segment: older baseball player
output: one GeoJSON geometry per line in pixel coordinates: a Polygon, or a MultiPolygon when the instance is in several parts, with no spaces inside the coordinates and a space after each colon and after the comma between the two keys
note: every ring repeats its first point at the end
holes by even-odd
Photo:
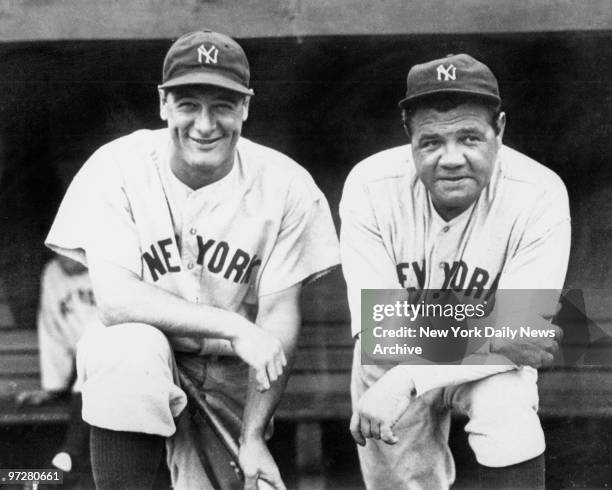
{"type": "Polygon", "coordinates": [[[108,328],[82,339],[76,362],[83,381],[83,418],[93,426],[91,438],[93,475],[99,488],[150,488],[167,439],[167,461],[175,489],[213,488],[198,458],[191,422],[185,410],[186,395],[177,383],[177,365],[190,377],[212,409],[240,443],[240,463],[245,475],[245,488],[255,489],[260,479],[279,489],[286,488],[266,445],[270,419],[285,385],[298,336],[300,314],[298,302],[301,286],[339,263],[337,240],[327,201],[306,171],[287,156],[240,137],[253,92],[249,85],[249,65],[243,49],[225,34],[204,30],[183,35],[171,46],[165,58],[159,94],[161,118],[168,123],[166,129],[138,131],[99,148],[76,175],[62,203],[46,242],[52,248],[88,264],[98,304],[108,328]]]}
{"type": "MultiPolygon", "coordinates": [[[[488,67],[464,53],[413,66],[407,76],[407,96],[399,103],[410,144],[378,153],[355,166],[346,182],[341,202],[341,250],[355,337],[360,333],[360,290],[364,288],[421,290],[428,289],[536,289],[561,290],[566,272],[570,241],[569,202],[564,184],[551,170],[502,144],[506,117],[502,111],[497,80],[488,67]]],[[[560,329],[552,325],[556,337],[544,340],[523,339],[519,342],[497,339],[490,343],[490,352],[511,360],[505,365],[420,366],[400,365],[390,368],[360,364],[360,341],[356,342],[352,378],[353,415],[350,429],[357,443],[363,476],[368,489],[428,488],[448,488],[455,480],[455,467],[448,445],[450,409],[456,410],[470,418],[466,426],[469,443],[480,466],[482,488],[543,488],[545,442],[538,416],[537,367],[551,360],[558,347],[560,329]]],[[[548,325],[558,297],[537,314],[548,325]]]]}

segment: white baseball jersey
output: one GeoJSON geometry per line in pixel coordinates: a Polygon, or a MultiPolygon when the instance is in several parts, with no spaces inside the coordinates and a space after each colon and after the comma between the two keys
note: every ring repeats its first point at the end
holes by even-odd
{"type": "MultiPolygon", "coordinates": [[[[305,170],[283,154],[242,138],[238,142],[235,163],[229,174],[218,181],[194,191],[176,178],[169,166],[168,152],[171,142],[168,129],[151,131],[141,130],[102,146],[83,166],[68,189],[46,241],[52,249],[86,263],[86,256],[98,256],[135,273],[144,280],[176,294],[191,302],[208,304],[250,317],[258,297],[276,292],[313,278],[339,263],[337,238],[326,199],[305,170]]],[[[177,350],[195,352],[201,350],[203,340],[173,337],[171,341],[177,350]]]]}
{"type": "MultiPolygon", "coordinates": [[[[447,222],[436,213],[427,190],[416,174],[410,144],[378,153],[358,164],[351,172],[346,182],[340,206],[342,264],[347,283],[353,335],[360,333],[360,297],[361,289],[540,289],[561,290],[566,273],[570,244],[570,219],[567,192],[560,178],[550,170],[522,154],[505,146],[500,149],[490,182],[473,205],[461,214],[447,222]]],[[[471,380],[506,369],[483,366],[456,366],[454,370],[447,367],[427,366],[425,370],[415,366],[414,379],[418,394],[434,388],[471,380]]]]}
{"type": "Polygon", "coordinates": [[[68,389],[74,375],[74,362],[77,343],[81,338],[86,329],[95,323],[99,323],[91,282],[87,271],[76,274],[67,274],[62,268],[58,260],[54,259],[45,266],[41,281],[41,294],[37,321],[41,372],[41,384],[44,390],[61,391],[68,389]]]}

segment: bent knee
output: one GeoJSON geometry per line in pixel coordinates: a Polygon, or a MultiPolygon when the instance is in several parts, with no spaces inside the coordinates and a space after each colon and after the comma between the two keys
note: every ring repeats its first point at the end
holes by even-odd
{"type": "Polygon", "coordinates": [[[119,371],[126,370],[131,373],[141,370],[151,371],[157,365],[170,367],[172,357],[171,348],[165,335],[158,329],[149,325],[140,323],[127,323],[101,329],[97,329],[86,334],[79,344],[77,351],[77,367],[84,380],[95,372],[114,370],[119,371]]]}
{"type": "Polygon", "coordinates": [[[538,405],[537,378],[533,372],[522,370],[514,370],[494,375],[467,385],[461,395],[465,413],[471,418],[499,414],[499,416],[521,416],[529,417],[537,411],[538,405]]]}
{"type": "Polygon", "coordinates": [[[539,422],[529,427],[511,425],[504,428],[483,433],[469,431],[468,441],[478,463],[488,467],[502,467],[514,465],[534,458],[542,454],[545,450],[545,441],[543,432],[539,422]]]}
{"type": "Polygon", "coordinates": [[[537,412],[531,407],[526,404],[515,404],[505,410],[487,414],[477,413],[472,416],[465,428],[468,435],[468,440],[478,462],[484,466],[495,467],[501,467],[517,464],[536,457],[543,453],[545,449],[544,435],[537,412]]]}
{"type": "Polygon", "coordinates": [[[500,467],[516,464],[538,456],[543,453],[545,448],[544,435],[537,412],[538,402],[537,385],[533,376],[517,371],[513,371],[490,377],[474,384],[469,393],[468,410],[466,410],[469,420],[465,428],[469,442],[479,463],[491,467],[500,467]]]}
{"type": "Polygon", "coordinates": [[[185,394],[176,384],[175,368],[172,352],[166,337],[157,329],[145,324],[122,324],[91,333],[85,337],[79,345],[77,356],[78,376],[82,383],[83,403],[83,418],[92,425],[113,430],[140,432],[169,436],[175,432],[174,418],[182,411],[186,404],[185,394]]]}

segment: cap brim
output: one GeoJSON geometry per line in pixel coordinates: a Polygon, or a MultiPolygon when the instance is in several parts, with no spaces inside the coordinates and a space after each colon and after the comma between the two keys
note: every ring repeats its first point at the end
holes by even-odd
{"type": "Polygon", "coordinates": [[[402,99],[398,104],[399,107],[404,109],[423,99],[439,94],[449,93],[450,94],[461,94],[468,95],[496,102],[497,104],[501,104],[501,98],[488,93],[457,89],[438,89],[421,93],[402,99]]]}
{"type": "Polygon", "coordinates": [[[246,95],[254,96],[254,91],[241,84],[221,75],[217,73],[198,72],[200,73],[190,73],[172,79],[160,85],[159,88],[168,88],[186,85],[210,85],[220,87],[246,95]]]}

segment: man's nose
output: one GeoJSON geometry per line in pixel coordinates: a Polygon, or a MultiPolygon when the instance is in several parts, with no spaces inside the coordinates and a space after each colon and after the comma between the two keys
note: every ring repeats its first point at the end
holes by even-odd
{"type": "Polygon", "coordinates": [[[202,108],[197,117],[194,123],[196,129],[202,133],[206,133],[211,131],[215,126],[215,119],[213,114],[206,108],[202,108]]]}
{"type": "Polygon", "coordinates": [[[439,164],[448,167],[456,167],[464,165],[466,163],[466,159],[464,154],[460,146],[455,143],[451,142],[444,145],[442,154],[439,161],[439,164]]]}

